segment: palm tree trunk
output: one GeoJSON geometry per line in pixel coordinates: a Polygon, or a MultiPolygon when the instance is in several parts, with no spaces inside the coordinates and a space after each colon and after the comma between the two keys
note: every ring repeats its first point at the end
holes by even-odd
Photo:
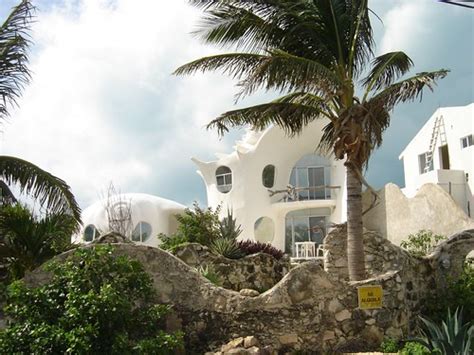
{"type": "Polygon", "coordinates": [[[365,279],[365,264],[363,240],[362,207],[362,183],[360,180],[356,170],[358,168],[351,166],[347,166],[346,170],[347,182],[347,244],[348,266],[349,277],[351,281],[356,281],[365,279]]]}

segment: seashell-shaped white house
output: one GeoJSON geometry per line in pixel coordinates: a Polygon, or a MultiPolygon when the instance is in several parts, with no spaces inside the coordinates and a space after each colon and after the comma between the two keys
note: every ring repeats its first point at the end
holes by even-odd
{"type": "Polygon", "coordinates": [[[157,246],[159,242],[157,237],[161,232],[168,235],[175,232],[177,228],[177,222],[175,215],[183,212],[186,207],[176,202],[155,196],[146,194],[136,193],[129,193],[127,194],[118,194],[111,197],[96,202],[87,208],[82,213],[83,227],[78,235],[73,236],[72,242],[79,243],[86,243],[91,242],[100,236],[112,230],[119,232],[137,243],[146,245],[157,246]]]}
{"type": "Polygon", "coordinates": [[[242,140],[236,143],[235,150],[229,154],[219,154],[217,161],[205,162],[193,158],[206,185],[208,201],[208,206],[215,208],[220,205],[222,216],[226,215],[228,210],[232,210],[233,214],[243,231],[239,238],[269,243],[295,256],[295,243],[308,241],[321,245],[331,223],[340,223],[346,221],[346,192],[345,169],[342,161],[335,160],[332,156],[322,156],[316,150],[321,138],[323,126],[328,123],[323,120],[317,120],[308,125],[299,136],[288,137],[283,130],[276,126],[272,126],[261,132],[249,130],[242,140]]]}

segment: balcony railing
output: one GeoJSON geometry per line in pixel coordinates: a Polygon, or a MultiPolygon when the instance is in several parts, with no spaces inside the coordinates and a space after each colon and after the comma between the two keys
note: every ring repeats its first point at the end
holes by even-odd
{"type": "Polygon", "coordinates": [[[326,200],[331,199],[331,189],[340,189],[340,186],[324,185],[308,187],[295,187],[291,185],[287,185],[287,188],[284,190],[272,190],[268,189],[270,197],[279,194],[284,194],[278,202],[293,202],[297,201],[320,200],[326,200]]]}

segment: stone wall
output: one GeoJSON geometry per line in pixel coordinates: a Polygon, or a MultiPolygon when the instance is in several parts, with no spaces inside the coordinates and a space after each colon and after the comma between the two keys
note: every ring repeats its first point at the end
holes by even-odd
{"type": "MultiPolygon", "coordinates": [[[[326,239],[325,271],[315,262],[306,262],[290,270],[276,286],[255,297],[244,296],[234,291],[215,286],[178,258],[158,248],[119,243],[115,244],[115,253],[128,255],[139,260],[153,279],[159,302],[172,304],[174,312],[168,319],[170,329],[183,329],[188,353],[194,354],[217,349],[231,339],[254,335],[263,346],[267,345],[281,352],[300,350],[310,353],[325,353],[333,351],[375,349],[384,336],[398,338],[411,335],[413,321],[418,310],[420,298],[442,286],[439,280],[456,272],[463,257],[474,246],[474,229],[454,236],[444,243],[429,258],[414,258],[378,235],[370,232],[365,233],[368,273],[373,277],[360,282],[346,282],[347,267],[344,263],[345,235],[342,227],[332,232],[326,239]],[[362,310],[358,308],[357,287],[363,285],[381,285],[384,293],[383,308],[374,310],[362,310]],[[444,271],[438,271],[441,264],[445,265],[444,271]]],[[[24,278],[29,285],[38,285],[48,281],[49,275],[40,268],[24,278]]],[[[60,259],[67,257],[66,253],[56,257],[60,259]]]]}
{"type": "Polygon", "coordinates": [[[285,274],[289,271],[290,265],[289,258],[284,257],[279,260],[268,254],[260,253],[246,256],[240,259],[229,259],[222,256],[211,253],[207,247],[194,243],[190,243],[176,249],[174,255],[191,267],[195,267],[211,265],[221,278],[223,288],[225,288],[237,291],[244,289],[251,289],[263,292],[271,288],[282,279],[285,274]]]}

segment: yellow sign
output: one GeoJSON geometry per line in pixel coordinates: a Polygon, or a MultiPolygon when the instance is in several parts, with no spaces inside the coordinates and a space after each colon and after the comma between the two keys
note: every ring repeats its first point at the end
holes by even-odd
{"type": "Polygon", "coordinates": [[[360,309],[373,309],[382,308],[383,293],[382,286],[378,285],[373,285],[369,286],[362,286],[358,287],[358,301],[360,309]]]}

